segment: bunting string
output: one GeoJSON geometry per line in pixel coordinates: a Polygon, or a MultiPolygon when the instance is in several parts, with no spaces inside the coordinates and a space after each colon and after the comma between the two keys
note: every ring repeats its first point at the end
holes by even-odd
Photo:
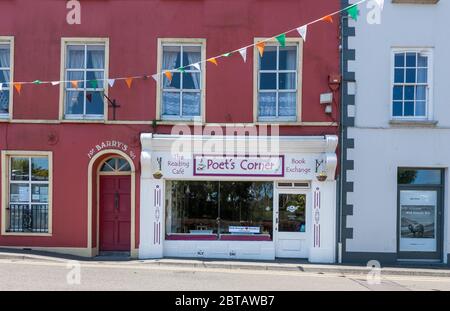
{"type": "MultiPolygon", "coordinates": [[[[132,84],[135,79],[147,79],[151,77],[158,83],[160,76],[164,76],[171,82],[173,77],[173,72],[184,72],[189,67],[193,67],[201,71],[201,64],[208,62],[217,66],[219,65],[219,59],[229,57],[238,52],[245,63],[247,60],[247,49],[256,47],[261,57],[263,57],[266,43],[270,41],[277,41],[283,48],[286,44],[286,35],[296,31],[306,43],[308,27],[319,22],[324,22],[333,23],[333,16],[346,12],[351,19],[357,20],[359,13],[357,6],[370,0],[361,0],[340,10],[333,12],[299,27],[294,28],[269,38],[264,39],[254,43],[226,53],[198,61],[198,62],[177,68],[148,75],[132,76],[98,79],[88,81],[84,80],[54,81],[47,81],[35,80],[31,82],[4,82],[0,84],[0,92],[4,90],[7,85],[13,85],[19,95],[22,90],[22,86],[30,84],[39,85],[51,84],[53,86],[70,83],[71,87],[77,88],[80,83],[88,82],[92,88],[97,89],[100,81],[105,81],[112,88],[117,80],[124,80],[128,88],[132,88],[132,84]]],[[[384,0],[374,0],[382,10],[384,5],[384,0]]]]}

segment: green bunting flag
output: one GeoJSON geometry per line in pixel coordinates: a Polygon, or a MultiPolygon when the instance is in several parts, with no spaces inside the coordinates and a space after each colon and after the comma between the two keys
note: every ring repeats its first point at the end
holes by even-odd
{"type": "Polygon", "coordinates": [[[91,88],[95,89],[98,88],[98,84],[97,80],[91,80],[89,81],[91,88]]]}
{"type": "Polygon", "coordinates": [[[286,34],[282,34],[280,35],[275,37],[279,43],[282,47],[285,47],[286,43],[286,34]]]}
{"type": "Polygon", "coordinates": [[[31,83],[38,85],[42,84],[42,81],[38,80],[36,80],[31,83]]]}
{"type": "Polygon", "coordinates": [[[179,71],[182,73],[186,72],[185,71],[185,67],[179,67],[178,70],[179,71]]]}
{"type": "Polygon", "coordinates": [[[359,13],[359,11],[357,5],[355,5],[351,6],[351,7],[347,9],[348,14],[353,20],[357,21],[359,13]]]}
{"type": "Polygon", "coordinates": [[[226,53],[221,56],[228,57],[232,55],[232,53],[230,52],[228,53],[226,53]]]}

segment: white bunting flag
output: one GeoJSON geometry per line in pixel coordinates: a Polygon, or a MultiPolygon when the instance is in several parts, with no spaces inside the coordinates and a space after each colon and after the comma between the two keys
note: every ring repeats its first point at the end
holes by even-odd
{"type": "Polygon", "coordinates": [[[384,0],[375,0],[375,1],[377,4],[381,9],[382,11],[384,7],[384,0]]]}
{"type": "Polygon", "coordinates": [[[3,83],[0,83],[0,92],[4,91],[3,90],[3,83]]]}
{"type": "Polygon", "coordinates": [[[108,79],[108,83],[110,87],[113,87],[115,83],[115,79],[108,79]]]}
{"type": "Polygon", "coordinates": [[[52,86],[55,86],[60,84],[60,81],[53,81],[51,82],[52,86]]]}
{"type": "Polygon", "coordinates": [[[298,28],[297,29],[297,30],[299,34],[303,39],[306,43],[307,31],[307,25],[303,25],[305,26],[302,26],[298,28]]]}
{"type": "Polygon", "coordinates": [[[159,75],[158,74],[154,74],[153,76],[152,74],[152,78],[157,82],[158,82],[159,75]]]}
{"type": "Polygon", "coordinates": [[[246,62],[247,54],[247,49],[245,48],[241,49],[240,48],[239,52],[242,57],[244,61],[245,62],[246,62]]]}
{"type": "Polygon", "coordinates": [[[200,64],[199,63],[195,63],[191,65],[193,66],[193,67],[200,71],[201,71],[200,64]]]}

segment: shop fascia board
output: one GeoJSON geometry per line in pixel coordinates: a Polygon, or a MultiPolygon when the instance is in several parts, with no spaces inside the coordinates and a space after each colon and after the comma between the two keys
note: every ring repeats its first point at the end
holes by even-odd
{"type": "MultiPolygon", "coordinates": [[[[259,140],[269,140],[274,137],[266,136],[217,136],[181,135],[173,135],[159,134],[143,133],[141,137],[142,150],[149,152],[170,152],[174,142],[181,142],[183,141],[202,144],[208,142],[208,144],[215,142],[219,143],[234,142],[236,145],[237,152],[244,154],[249,153],[249,149],[245,147],[247,143],[257,142],[259,140]]],[[[339,138],[335,135],[327,135],[323,136],[278,136],[280,153],[335,153],[339,138]]]]}

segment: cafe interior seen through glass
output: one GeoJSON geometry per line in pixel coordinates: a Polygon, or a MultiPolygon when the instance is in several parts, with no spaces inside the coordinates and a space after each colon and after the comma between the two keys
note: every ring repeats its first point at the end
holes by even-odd
{"type": "Polygon", "coordinates": [[[221,239],[228,235],[239,234],[248,234],[255,235],[266,240],[272,240],[273,228],[273,182],[239,182],[217,181],[168,181],[166,189],[166,225],[168,237],[173,234],[208,235],[221,239]]]}

